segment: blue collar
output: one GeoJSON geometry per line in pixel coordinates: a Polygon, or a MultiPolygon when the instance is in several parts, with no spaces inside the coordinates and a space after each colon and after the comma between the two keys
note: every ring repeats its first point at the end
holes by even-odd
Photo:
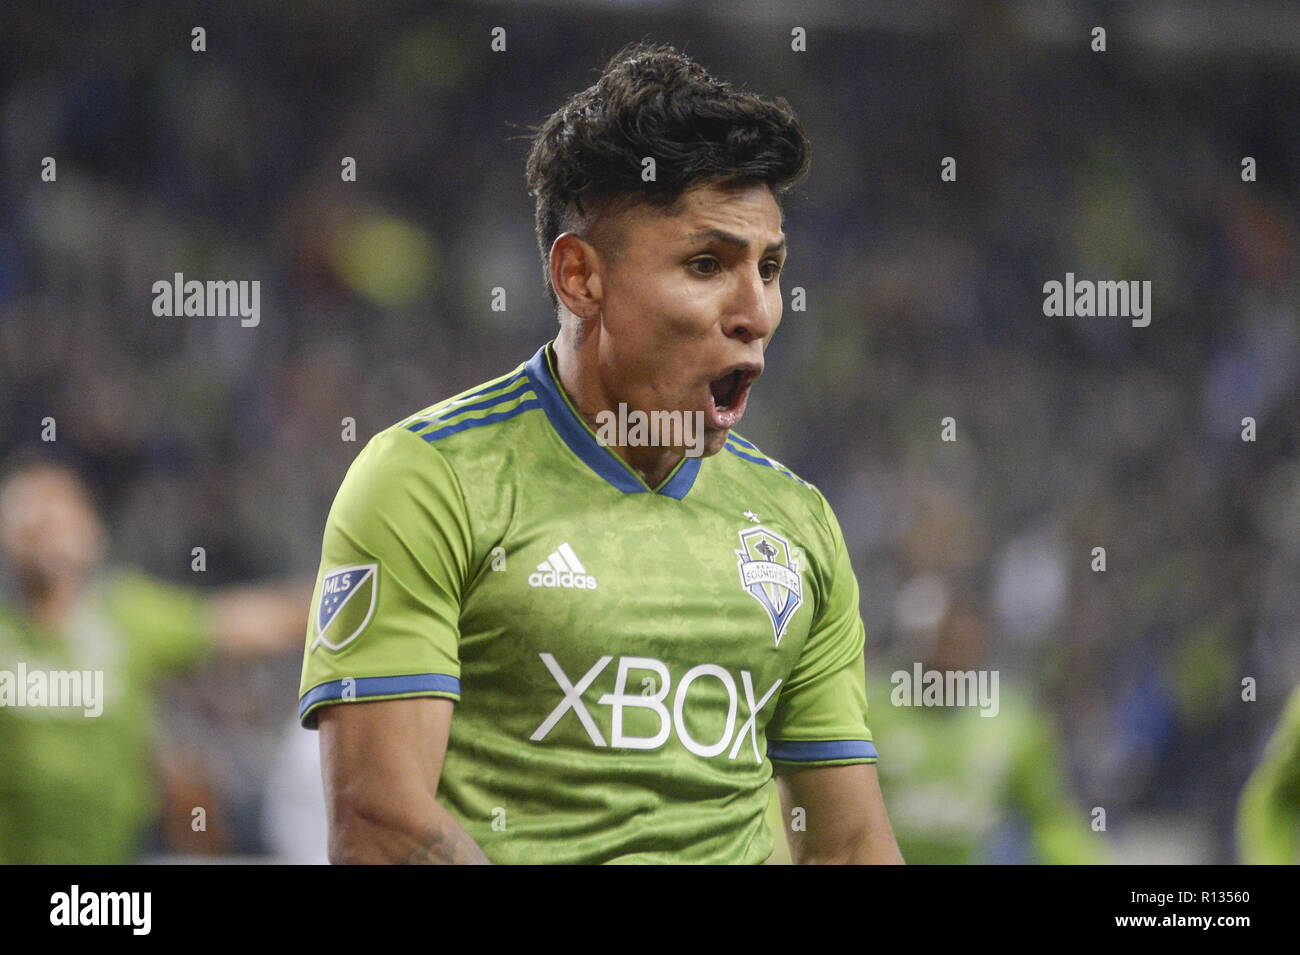
{"type": "MultiPolygon", "coordinates": [[[[554,369],[552,343],[548,342],[526,363],[525,370],[551,425],[572,452],[602,479],[625,493],[646,493],[652,490],[630,466],[611,449],[601,444],[587,423],[579,416],[559,383],[554,369]]],[[[683,499],[693,486],[701,464],[701,458],[684,457],[677,467],[653,492],[679,500],[683,499]]]]}

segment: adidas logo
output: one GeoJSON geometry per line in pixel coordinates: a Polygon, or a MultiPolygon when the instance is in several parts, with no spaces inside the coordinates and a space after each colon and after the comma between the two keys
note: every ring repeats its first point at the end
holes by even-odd
{"type": "Polygon", "coordinates": [[[597,589],[596,577],[588,575],[585,568],[568,542],[564,542],[545,560],[537,566],[537,571],[529,575],[528,580],[529,585],[535,587],[556,587],[576,589],[597,589]]]}

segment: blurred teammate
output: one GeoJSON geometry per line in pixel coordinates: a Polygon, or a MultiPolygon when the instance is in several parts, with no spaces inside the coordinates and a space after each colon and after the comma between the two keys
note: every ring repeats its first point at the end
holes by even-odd
{"type": "Polygon", "coordinates": [[[786,254],[777,194],[804,175],[807,139],[790,109],[720,83],[671,48],[638,47],[615,56],[598,82],[549,117],[535,138],[528,169],[547,284],[560,321],[559,336],[510,373],[412,416],[376,435],[353,463],[330,513],[304,659],[300,711],[306,726],[320,725],[332,860],[442,862],[764,862],[774,845],[764,811],[774,771],[786,806],[807,814],[791,849],[796,861],[899,862],[876,777],[876,752],[867,724],[858,590],[838,524],[820,493],[734,433],[783,310],[778,278],[786,254]],[[609,416],[634,413],[703,422],[702,434],[655,442],[601,435],[609,416]]]}
{"type": "MultiPolygon", "coordinates": [[[[869,685],[873,693],[873,727],[889,738],[895,756],[881,774],[894,806],[893,821],[899,843],[910,863],[929,864],[1097,864],[1109,861],[1102,834],[1091,830],[1089,814],[1071,798],[1061,749],[1049,712],[1026,696],[1021,683],[1001,672],[994,706],[944,706],[894,705],[907,699],[880,673],[869,685]]],[[[921,671],[967,674],[987,665],[985,625],[980,615],[956,608],[942,620],[921,671]]],[[[920,688],[911,693],[911,703],[919,703],[920,688]]]]}
{"type": "Polygon", "coordinates": [[[1249,779],[1240,799],[1237,824],[1237,838],[1241,861],[1250,864],[1300,864],[1300,686],[1292,694],[1260,762],[1249,779]]]}
{"type": "Polygon", "coordinates": [[[305,586],[235,588],[208,594],[163,583],[138,572],[105,567],[106,534],[89,494],[74,472],[58,464],[40,462],[16,466],[0,479],[0,553],[17,590],[10,602],[0,601],[0,863],[104,864],[130,862],[138,856],[142,834],[159,809],[154,754],[154,696],[160,679],[191,669],[211,653],[257,654],[286,649],[299,635],[308,599],[305,586]],[[82,705],[64,706],[55,689],[75,684],[82,705]]]}

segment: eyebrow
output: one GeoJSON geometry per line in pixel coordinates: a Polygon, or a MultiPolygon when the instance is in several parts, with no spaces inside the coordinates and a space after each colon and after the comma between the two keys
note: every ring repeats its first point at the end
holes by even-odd
{"type": "MultiPolygon", "coordinates": [[[[717,228],[704,228],[688,234],[684,237],[684,241],[689,242],[704,238],[710,238],[728,245],[744,250],[748,248],[748,243],[744,238],[717,228]]],[[[779,241],[769,245],[763,251],[763,255],[784,250],[786,243],[784,235],[779,241]]]]}

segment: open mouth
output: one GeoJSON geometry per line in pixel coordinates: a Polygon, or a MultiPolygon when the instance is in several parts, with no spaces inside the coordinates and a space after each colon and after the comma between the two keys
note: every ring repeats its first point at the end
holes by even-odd
{"type": "Polygon", "coordinates": [[[739,421],[743,413],[750,386],[758,375],[757,371],[745,369],[737,369],[710,383],[710,401],[709,412],[710,424],[717,428],[731,428],[739,421]]]}
{"type": "Polygon", "coordinates": [[[710,388],[713,398],[715,407],[719,410],[726,410],[732,406],[740,391],[743,371],[737,370],[711,383],[710,388]]]}

